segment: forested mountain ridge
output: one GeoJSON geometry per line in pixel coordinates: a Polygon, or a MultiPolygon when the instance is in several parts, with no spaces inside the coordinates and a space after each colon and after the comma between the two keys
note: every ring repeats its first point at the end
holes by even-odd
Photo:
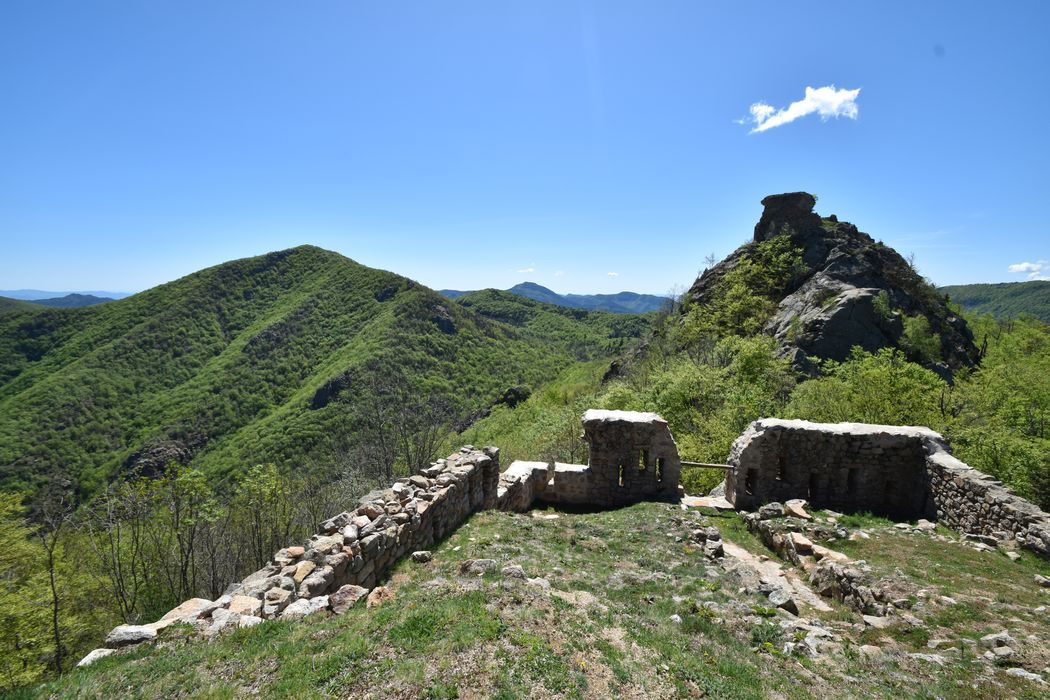
{"type": "Polygon", "coordinates": [[[1034,281],[988,284],[953,285],[940,287],[939,291],[946,294],[964,309],[976,313],[987,313],[999,318],[1013,318],[1023,314],[1028,315],[1050,323],[1050,281],[1032,280],[1034,281]]]}
{"type": "MultiPolygon", "coordinates": [[[[647,313],[664,310],[672,304],[672,300],[668,297],[624,291],[614,294],[559,294],[541,285],[531,282],[523,282],[504,291],[536,301],[568,308],[627,314],[647,313]]],[[[444,289],[439,292],[453,300],[476,292],[444,289]]]]}
{"type": "MultiPolygon", "coordinates": [[[[157,470],[173,459],[219,474],[234,473],[253,463],[271,461],[290,466],[309,459],[325,460],[354,448],[360,415],[377,382],[398,384],[415,400],[447,403],[450,414],[467,414],[491,403],[509,386],[538,384],[577,360],[615,353],[628,341],[623,329],[593,318],[549,339],[542,328],[515,328],[448,299],[406,278],[362,265],[311,245],[218,265],[119,301],[77,309],[46,309],[0,316],[0,484],[6,489],[30,489],[52,470],[65,471],[86,493],[117,474],[157,470]]],[[[530,312],[541,318],[555,311],[540,304],[530,312]]],[[[637,335],[645,322],[628,330],[637,335]]]]}

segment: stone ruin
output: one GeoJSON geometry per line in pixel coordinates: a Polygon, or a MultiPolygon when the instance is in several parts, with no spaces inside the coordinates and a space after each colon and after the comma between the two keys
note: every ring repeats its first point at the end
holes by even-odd
{"type": "Polygon", "coordinates": [[[815,508],[849,512],[870,512],[898,520],[928,519],[964,533],[972,533],[1002,540],[1013,540],[1044,557],[1050,557],[1050,515],[1008,489],[1002,483],[953,457],[943,436],[927,428],[848,423],[823,424],[797,420],[763,419],[754,422],[733,444],[728,461],[732,468],[725,481],[725,498],[739,510],[754,510],[767,503],[806,498],[815,508]]]}
{"type": "Polygon", "coordinates": [[[536,500],[559,504],[601,507],[617,507],[645,500],[676,500],[679,496],[680,460],[676,444],[665,421],[655,413],[589,409],[583,417],[584,438],[589,447],[588,465],[515,461],[500,478],[499,507],[506,510],[525,510],[536,500]]]}
{"type": "Polygon", "coordinates": [[[426,550],[452,533],[473,513],[482,509],[527,510],[538,495],[552,502],[612,507],[650,498],[677,498],[680,464],[677,449],[666,423],[657,414],[590,410],[583,417],[584,431],[592,452],[589,466],[516,462],[506,474],[500,475],[498,448],[468,446],[412,476],[397,480],[390,488],[373,492],[362,498],[359,507],[328,519],[305,544],[280,549],[266,566],[227,588],[219,600],[190,599],[151,624],[117,626],[106,639],[107,648],[95,650],[81,661],[82,666],[111,653],[116,648],[151,640],[164,628],[177,623],[191,623],[210,636],[229,628],[254,626],[266,619],[298,619],[325,610],[339,615],[363,599],[382,595],[385,589],[376,586],[407,553],[425,559],[426,550]]]}
{"type": "MultiPolygon", "coordinates": [[[[667,423],[656,414],[589,409],[583,416],[584,436],[590,447],[589,465],[516,461],[501,475],[498,449],[465,447],[416,474],[365,496],[357,509],[333,516],[304,545],[282,548],[265,567],[230,586],[218,600],[190,599],[150,625],[118,625],[106,639],[107,648],[93,650],[79,665],[86,665],[120,647],[151,640],[164,628],[179,622],[192,624],[209,636],[230,628],[252,626],[266,619],[298,619],[320,610],[340,614],[367,597],[370,603],[388,593],[379,583],[407,553],[425,562],[428,548],[448,536],[475,511],[494,508],[518,512],[528,510],[535,501],[609,508],[647,500],[678,500],[681,462],[667,423]]],[[[750,519],[775,550],[821,554],[820,547],[799,533],[764,532],[761,505],[802,497],[818,508],[879,513],[898,519],[928,518],[963,532],[1014,540],[1043,557],[1050,557],[1050,516],[997,481],[952,457],[942,436],[926,428],[761,419],[755,422],[732,444],[724,496],[737,510],[760,510],[750,519]]],[[[813,575],[863,610],[884,604],[877,592],[849,567],[827,555],[813,575]]]]}

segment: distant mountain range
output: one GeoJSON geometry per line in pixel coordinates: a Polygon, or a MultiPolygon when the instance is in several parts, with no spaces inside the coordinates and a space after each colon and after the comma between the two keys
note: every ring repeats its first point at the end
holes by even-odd
{"type": "MultiPolygon", "coordinates": [[[[618,313],[646,313],[659,310],[666,307],[671,300],[667,297],[623,291],[616,294],[596,294],[592,295],[572,294],[559,294],[541,285],[530,282],[523,282],[505,291],[530,299],[562,307],[618,313]]],[[[454,290],[439,290],[440,293],[449,298],[454,299],[470,293],[466,291],[454,290]]]]}
{"type": "Polygon", "coordinates": [[[951,299],[968,311],[980,313],[987,313],[1000,318],[1010,318],[1025,314],[1039,319],[1045,322],[1050,322],[1050,281],[1029,281],[1009,283],[957,285],[941,287],[940,291],[949,295],[951,299]]]}
{"type": "MultiPolygon", "coordinates": [[[[120,292],[93,290],[51,291],[33,289],[19,289],[17,290],[0,290],[0,296],[12,299],[30,301],[41,303],[41,300],[51,300],[73,295],[94,297],[109,300],[121,299],[132,295],[132,292],[120,292]]],[[[48,304],[54,306],[57,304],[48,304]]]]}
{"type": "Polygon", "coordinates": [[[0,312],[14,309],[21,310],[30,310],[48,307],[55,308],[76,308],[94,305],[114,300],[113,298],[96,296],[88,294],[71,293],[64,296],[51,298],[36,298],[31,301],[17,298],[0,296],[0,312]]]}

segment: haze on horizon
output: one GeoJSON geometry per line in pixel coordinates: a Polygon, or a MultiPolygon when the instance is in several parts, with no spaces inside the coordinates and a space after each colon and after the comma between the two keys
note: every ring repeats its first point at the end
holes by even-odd
{"type": "Polygon", "coordinates": [[[529,280],[563,293],[666,292],[689,284],[711,254],[721,258],[749,237],[765,195],[802,189],[817,194],[820,214],[835,214],[916,259],[921,272],[940,284],[1036,280],[1050,275],[1045,199],[1050,136],[1031,121],[1050,107],[1050,47],[1043,36],[1050,6],[1034,1],[1011,3],[1008,10],[974,2],[885,3],[847,7],[825,2],[716,6],[675,0],[663,3],[578,1],[408,3],[399,7],[323,1],[295,7],[278,2],[91,3],[12,0],[0,6],[0,237],[0,288],[141,290],[224,261],[308,243],[414,278],[435,289],[505,288],[529,280]]]}

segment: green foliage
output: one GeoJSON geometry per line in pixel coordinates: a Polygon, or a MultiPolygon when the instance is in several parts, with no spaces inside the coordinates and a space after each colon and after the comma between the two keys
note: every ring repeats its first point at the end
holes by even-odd
{"type": "MultiPolygon", "coordinates": [[[[0,629],[0,692],[39,681],[53,671],[56,660],[56,639],[47,551],[37,535],[37,528],[25,522],[20,495],[0,492],[0,629]]],[[[56,591],[59,603],[57,621],[64,669],[69,667],[70,657],[86,652],[97,639],[98,629],[110,619],[97,603],[100,591],[82,563],[83,552],[79,538],[63,535],[56,541],[55,554],[56,591]]]]}
{"type": "Polygon", "coordinates": [[[899,425],[939,425],[942,418],[938,401],[945,384],[938,376],[918,365],[907,361],[899,351],[884,348],[874,355],[855,348],[849,360],[841,363],[829,361],[822,364],[823,377],[798,385],[784,411],[785,417],[825,422],[849,421],[899,425]]]}
{"type": "Polygon", "coordinates": [[[974,314],[988,314],[1004,320],[1026,315],[1050,324],[1050,281],[1034,281],[1010,283],[961,285],[941,287],[940,291],[950,296],[953,301],[959,304],[967,311],[974,314]]]}
{"type": "Polygon", "coordinates": [[[236,475],[251,464],[271,462],[288,468],[309,460],[334,462],[360,445],[368,391],[375,378],[399,377],[412,395],[444,403],[461,420],[488,407],[508,386],[537,386],[581,360],[607,359],[626,349],[649,325],[645,317],[559,309],[507,294],[476,293],[454,303],[405,278],[363,266],[333,253],[306,246],[216,266],[126,299],[84,308],[14,312],[0,315],[0,487],[23,491],[38,488],[42,474],[59,465],[75,476],[82,494],[90,494],[135,463],[154,474],[172,457],[202,469],[211,479],[236,475]]]}
{"type": "Polygon", "coordinates": [[[892,318],[893,312],[888,292],[885,290],[880,290],[873,301],[873,306],[876,313],[882,321],[888,321],[892,318]]]}
{"type": "Polygon", "coordinates": [[[939,335],[931,331],[929,322],[925,316],[906,316],[903,321],[904,330],[901,339],[901,346],[912,356],[923,362],[934,362],[940,359],[941,351],[941,343],[939,335]]]}
{"type": "Polygon", "coordinates": [[[726,272],[712,292],[709,298],[687,310],[680,334],[680,342],[687,347],[701,347],[709,343],[709,339],[733,335],[747,337],[757,334],[773,312],[777,302],[790,283],[802,270],[802,251],[786,236],[776,236],[765,241],[753,244],[737,261],[735,266],[726,272]]]}

